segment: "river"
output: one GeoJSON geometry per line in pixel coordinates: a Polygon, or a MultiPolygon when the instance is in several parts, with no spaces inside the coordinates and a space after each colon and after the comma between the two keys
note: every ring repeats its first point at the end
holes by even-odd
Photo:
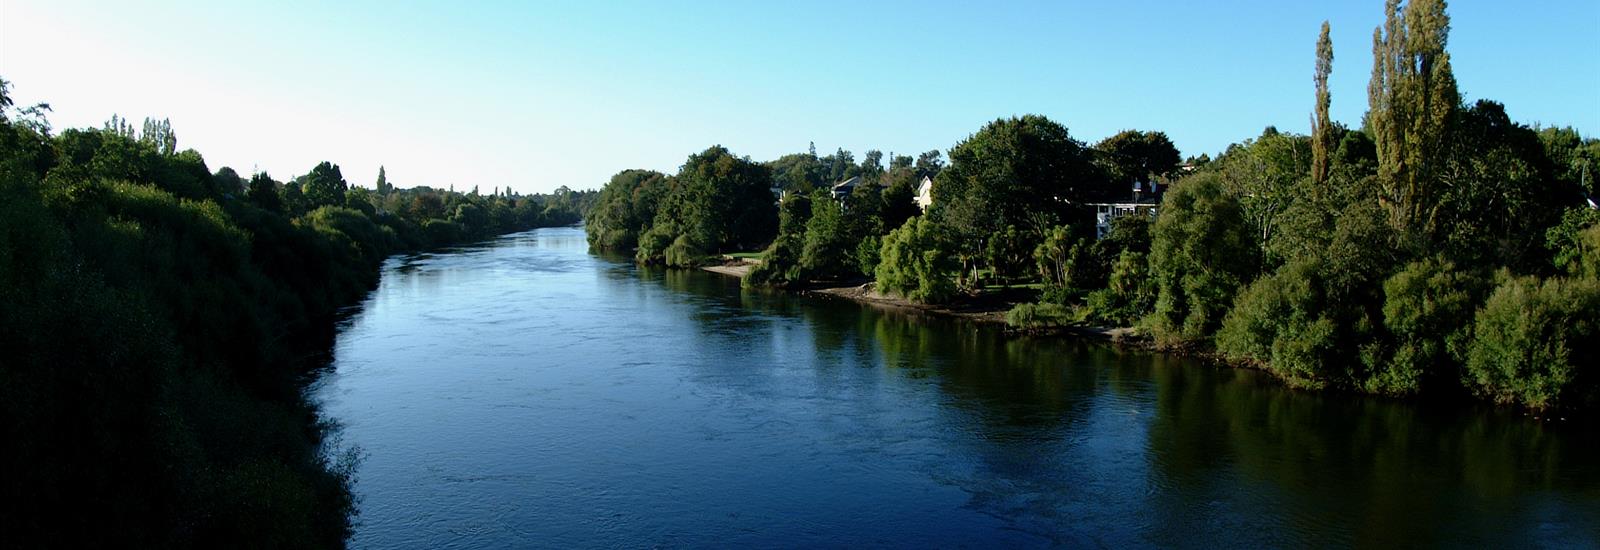
{"type": "Polygon", "coordinates": [[[356,548],[666,547],[1239,546],[1600,546],[1600,440],[1589,426],[1535,421],[1515,412],[1290,391],[1257,372],[1214,368],[1190,360],[1065,339],[1008,338],[990,326],[863,307],[848,301],[741,290],[737,280],[705,273],[648,269],[588,252],[581,229],[555,227],[507,236],[479,246],[388,260],[379,286],[340,329],[330,369],[310,390],[345,446],[359,448],[356,548]]]}

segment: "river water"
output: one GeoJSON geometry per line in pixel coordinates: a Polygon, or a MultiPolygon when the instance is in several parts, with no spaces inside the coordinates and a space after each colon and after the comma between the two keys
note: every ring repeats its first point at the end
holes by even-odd
{"type": "Polygon", "coordinates": [[[340,330],[331,369],[311,390],[327,416],[341,424],[342,444],[360,448],[356,548],[666,547],[1261,546],[1433,545],[1597,547],[1600,543],[1600,441],[1592,427],[1536,421],[1512,412],[1290,391],[1255,372],[1212,368],[1194,361],[1069,340],[1009,338],[987,326],[862,307],[852,302],[741,290],[736,280],[706,273],[644,269],[587,251],[582,230],[556,227],[508,236],[480,246],[389,260],[379,287],[340,330]]]}

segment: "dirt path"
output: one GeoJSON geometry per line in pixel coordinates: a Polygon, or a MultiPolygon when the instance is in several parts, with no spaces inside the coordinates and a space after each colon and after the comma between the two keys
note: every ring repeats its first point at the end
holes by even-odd
{"type": "Polygon", "coordinates": [[[745,263],[738,264],[707,266],[701,268],[702,270],[723,275],[741,278],[748,274],[753,268],[755,264],[745,263]]]}

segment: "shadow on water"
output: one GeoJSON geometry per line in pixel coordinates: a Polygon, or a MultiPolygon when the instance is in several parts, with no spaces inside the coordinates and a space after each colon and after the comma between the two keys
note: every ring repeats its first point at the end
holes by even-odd
{"type": "Polygon", "coordinates": [[[727,339],[750,330],[766,330],[774,317],[801,321],[816,352],[840,363],[865,363],[909,379],[926,380],[942,394],[943,419],[961,453],[976,459],[981,474],[948,480],[971,493],[972,503],[1055,542],[1210,544],[1408,546],[1426,544],[1513,546],[1533,541],[1569,547],[1600,545],[1600,450],[1590,426],[1538,422],[1511,411],[1482,406],[1415,404],[1379,398],[1293,391],[1257,371],[1223,369],[1180,358],[1067,339],[1014,338],[990,327],[911,312],[882,311],[839,300],[743,289],[732,279],[690,271],[638,269],[641,282],[660,284],[694,305],[689,314],[707,338],[727,339]],[[1071,528],[1064,536],[1055,522],[1075,519],[1100,526],[1071,528]]]}

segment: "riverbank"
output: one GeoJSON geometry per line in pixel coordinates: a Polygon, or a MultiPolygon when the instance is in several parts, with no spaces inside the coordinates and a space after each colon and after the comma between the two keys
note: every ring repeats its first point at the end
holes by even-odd
{"type": "MultiPolygon", "coordinates": [[[[1141,337],[1133,327],[1066,326],[1047,329],[1023,330],[1010,328],[1006,321],[1006,313],[1019,304],[1032,302],[1032,296],[1025,296],[1021,289],[1003,289],[974,296],[968,296],[946,304],[924,304],[876,291],[874,281],[856,284],[830,285],[823,283],[794,290],[800,294],[846,300],[883,310],[906,311],[958,318],[975,322],[1002,326],[1018,334],[1053,335],[1065,335],[1105,340],[1121,344],[1131,344],[1149,347],[1149,341],[1141,337]]],[[[757,263],[748,260],[734,259],[718,265],[700,267],[703,271],[743,279],[757,263]]]]}

